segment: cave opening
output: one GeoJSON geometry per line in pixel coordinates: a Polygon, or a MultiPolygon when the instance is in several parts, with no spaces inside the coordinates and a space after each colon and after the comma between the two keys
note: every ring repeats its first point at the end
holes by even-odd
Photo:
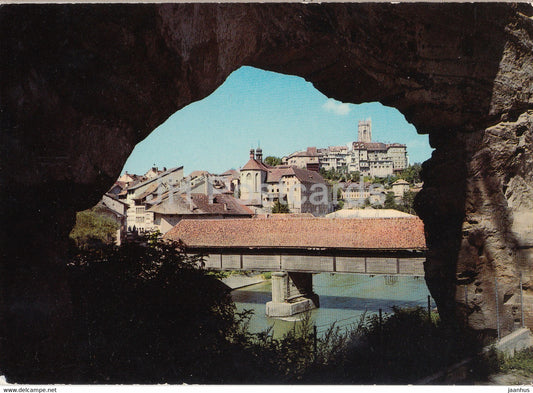
{"type": "Polygon", "coordinates": [[[245,164],[250,149],[261,146],[264,156],[284,157],[308,147],[326,148],[330,146],[348,146],[358,138],[358,121],[371,119],[372,142],[406,144],[410,164],[421,163],[429,159],[433,150],[429,144],[428,135],[420,135],[397,109],[374,102],[355,105],[334,100],[319,92],[311,83],[300,77],[268,71],[249,66],[242,66],[231,74],[222,85],[206,98],[190,104],[173,114],[136,146],[125,163],[121,173],[144,173],[153,166],[170,168],[183,165],[186,174],[196,170],[204,170],[217,175],[229,169],[237,169],[245,164]]]}
{"type": "MultiPolygon", "coordinates": [[[[2,123],[7,131],[2,133],[2,155],[4,207],[2,313],[2,360],[16,370],[33,370],[45,364],[39,375],[47,375],[62,344],[62,334],[68,330],[69,291],[63,278],[62,259],[75,211],[92,206],[114,181],[134,145],[174,111],[210,94],[233,70],[245,63],[307,77],[323,92],[344,102],[379,101],[400,109],[420,132],[428,133],[435,151],[425,168],[423,219],[431,244],[426,272],[446,309],[439,308],[450,320],[461,319],[479,331],[496,332],[496,309],[510,322],[513,304],[498,304],[506,293],[520,293],[517,272],[524,268],[524,288],[531,288],[531,182],[531,67],[531,9],[524,6],[500,4],[426,5],[375,5],[371,4],[254,6],[197,4],[126,7],[118,13],[110,12],[111,7],[95,7],[81,12],[73,7],[1,8],[8,36],[2,48],[2,123]],[[459,284],[457,278],[472,271],[477,274],[459,284]],[[515,256],[517,247],[523,248],[519,265],[515,256]],[[493,297],[495,278],[501,279],[496,293],[493,297]],[[117,28],[116,14],[125,28],[117,28]],[[354,91],[354,85],[368,88],[354,91]],[[426,22],[440,20],[438,26],[426,22]],[[44,355],[47,361],[34,360],[44,355]]],[[[266,140],[254,135],[242,154],[259,141],[266,151],[266,140]]]]}
{"type": "MultiPolygon", "coordinates": [[[[146,232],[157,230],[163,235],[182,219],[155,213],[152,204],[129,200],[124,194],[122,181],[132,177],[136,179],[124,189],[162,175],[173,168],[183,168],[182,176],[196,182],[207,174],[215,176],[244,168],[250,150],[262,149],[261,161],[280,168],[294,166],[319,172],[333,188],[339,185],[339,200],[319,216],[363,215],[360,211],[366,208],[369,217],[404,217],[417,215],[413,207],[414,198],[423,185],[421,178],[421,163],[430,158],[432,152],[427,135],[420,135],[398,110],[375,102],[356,104],[340,102],[321,93],[311,83],[300,77],[244,66],[229,75],[225,82],[210,95],[177,111],[134,148],[124,166],[120,177],[107,194],[131,204],[126,213],[125,232],[139,231],[146,232]],[[359,201],[350,199],[344,191],[353,182],[355,191],[362,184],[369,189],[359,201]],[[315,168],[305,161],[309,152],[318,156],[315,168]],[[393,184],[404,180],[406,190],[400,194],[393,184]],[[353,162],[351,158],[354,154],[367,156],[360,162],[353,162]],[[399,148],[400,160],[393,156],[399,148]]],[[[385,309],[391,312],[392,306],[402,304],[426,306],[429,293],[424,282],[417,276],[403,281],[396,290],[402,293],[406,284],[419,296],[415,299],[389,300],[385,309]]],[[[257,216],[270,213],[272,206],[264,204],[260,208],[252,207],[257,216]]],[[[255,316],[254,325],[268,328],[270,322],[255,316]]],[[[373,278],[387,292],[384,277],[373,278]]],[[[291,206],[291,213],[310,213],[310,211],[296,210],[291,206]]],[[[208,194],[208,188],[199,188],[195,190],[208,194]]],[[[241,201],[235,191],[232,196],[241,201]]],[[[79,231],[78,224],[71,235],[79,231]]],[[[334,306],[344,312],[343,307],[334,306]]],[[[332,315],[328,320],[335,321],[332,315]]]]}

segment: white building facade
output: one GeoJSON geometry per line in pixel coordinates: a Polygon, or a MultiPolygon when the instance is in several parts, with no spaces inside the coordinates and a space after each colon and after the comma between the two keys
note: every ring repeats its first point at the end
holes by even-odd
{"type": "Polygon", "coordinates": [[[358,140],[346,146],[331,146],[327,148],[318,149],[314,148],[308,148],[306,152],[297,152],[290,155],[284,160],[285,163],[295,165],[301,168],[305,168],[305,165],[310,162],[311,158],[309,152],[316,153],[317,157],[313,156],[313,160],[318,159],[320,169],[340,171],[344,170],[350,173],[359,172],[362,176],[381,177],[386,177],[398,173],[407,168],[409,164],[406,145],[397,143],[388,144],[377,142],[372,142],[372,136],[371,119],[358,122],[358,140]]]}
{"type": "Polygon", "coordinates": [[[269,167],[262,162],[262,151],[257,154],[251,149],[249,161],[240,169],[240,200],[249,207],[257,208],[256,212],[269,212],[276,202],[286,204],[292,213],[310,213],[316,216],[323,216],[332,210],[331,188],[318,172],[287,165],[282,165],[274,167],[269,167]]]}

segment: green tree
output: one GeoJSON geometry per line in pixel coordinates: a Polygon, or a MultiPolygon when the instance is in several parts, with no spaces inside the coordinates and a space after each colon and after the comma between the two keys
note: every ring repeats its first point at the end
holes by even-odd
{"type": "Polygon", "coordinates": [[[393,192],[388,192],[385,199],[384,206],[385,209],[397,209],[398,207],[398,206],[395,200],[395,196],[393,192]]]}
{"type": "Polygon", "coordinates": [[[409,191],[405,192],[401,199],[400,203],[397,208],[397,209],[407,213],[410,214],[416,215],[416,211],[415,211],[413,206],[414,204],[414,199],[417,193],[412,191],[409,191]]]}
{"type": "Polygon", "coordinates": [[[341,188],[337,188],[337,200],[343,200],[343,194],[341,188]]]}
{"type": "Polygon", "coordinates": [[[264,160],[265,163],[270,166],[276,166],[281,164],[282,163],[282,159],[278,157],[272,156],[267,156],[264,160]]]}
{"type": "Polygon", "coordinates": [[[272,209],[272,213],[290,213],[290,210],[287,203],[282,203],[279,201],[275,201],[273,206],[272,209]]]}
{"type": "Polygon", "coordinates": [[[85,248],[97,246],[105,244],[111,244],[115,241],[116,232],[119,228],[119,224],[111,218],[103,214],[99,208],[95,207],[91,209],[79,212],[76,215],[76,223],[70,234],[70,238],[74,240],[77,246],[81,248],[85,248]]]}
{"type": "Polygon", "coordinates": [[[169,383],[222,381],[221,375],[228,375],[226,352],[231,350],[227,343],[227,338],[236,327],[236,323],[230,290],[200,267],[203,258],[196,256],[187,256],[181,244],[160,242],[155,234],[141,243],[126,243],[119,247],[106,246],[98,250],[79,250],[74,253],[68,266],[74,316],[70,340],[65,337],[65,342],[74,342],[86,367],[82,376],[84,382],[97,383],[169,383]]]}
{"type": "Polygon", "coordinates": [[[350,177],[351,175],[351,181],[354,182],[359,182],[360,180],[360,172],[356,171],[357,172],[351,172],[350,177]]]}
{"type": "Polygon", "coordinates": [[[385,180],[384,185],[388,188],[392,187],[392,184],[396,181],[398,180],[398,176],[394,175],[388,175],[385,180]]]}
{"type": "Polygon", "coordinates": [[[421,181],[421,174],[422,166],[420,163],[416,163],[412,165],[411,165],[402,171],[399,177],[405,180],[411,184],[420,183],[421,181]]]}

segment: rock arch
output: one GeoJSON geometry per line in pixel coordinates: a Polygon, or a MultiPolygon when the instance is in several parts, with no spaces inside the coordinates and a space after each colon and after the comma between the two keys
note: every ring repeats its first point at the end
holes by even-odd
{"type": "Polygon", "coordinates": [[[176,110],[213,92],[238,66],[247,65],[304,77],[328,96],[348,103],[375,101],[398,108],[420,133],[429,133],[434,155],[424,166],[424,189],[417,199],[417,210],[425,222],[430,253],[426,265],[426,279],[443,318],[450,323],[460,321],[477,330],[495,332],[493,279],[499,279],[505,329],[510,330],[515,322],[512,299],[517,299],[516,274],[522,272],[526,289],[531,290],[533,282],[531,211],[533,207],[533,32],[532,9],[528,5],[500,4],[224,4],[143,5],[21,5],[0,7],[1,45],[2,203],[2,362],[11,376],[33,366],[36,377],[58,375],[52,370],[61,342],[61,331],[68,328],[69,293],[62,280],[62,251],[76,211],[93,205],[114,180],[134,146],[176,110]]]}

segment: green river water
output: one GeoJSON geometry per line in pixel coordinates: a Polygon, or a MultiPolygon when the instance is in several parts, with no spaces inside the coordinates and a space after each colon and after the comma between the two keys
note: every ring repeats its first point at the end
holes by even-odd
{"type": "MultiPolygon", "coordinates": [[[[312,323],[316,325],[319,334],[324,332],[333,322],[343,330],[356,323],[364,312],[368,315],[377,314],[381,308],[384,315],[392,313],[392,306],[411,307],[419,306],[426,307],[429,293],[423,277],[397,276],[373,276],[350,274],[339,274],[323,273],[313,275],[313,288],[320,298],[320,308],[316,309],[311,312],[312,323]]],[[[232,291],[232,296],[238,311],[249,309],[253,310],[254,314],[250,322],[250,331],[255,332],[261,332],[272,326],[274,337],[280,337],[300,321],[301,315],[283,319],[275,318],[270,318],[265,315],[265,304],[271,300],[271,280],[264,282],[232,291]]],[[[435,307],[435,302],[431,298],[431,308],[435,307]]]]}

